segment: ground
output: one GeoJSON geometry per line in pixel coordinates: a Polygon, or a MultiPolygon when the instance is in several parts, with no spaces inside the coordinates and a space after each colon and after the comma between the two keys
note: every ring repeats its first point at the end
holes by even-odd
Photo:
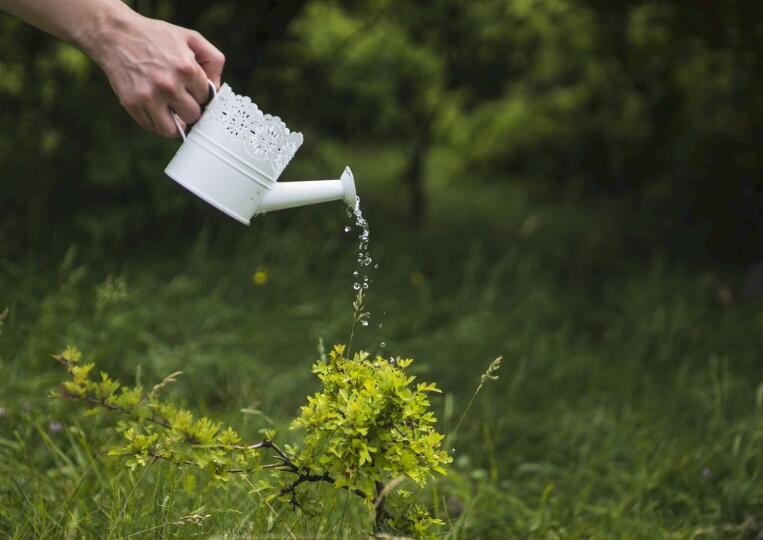
{"type": "MultiPolygon", "coordinates": [[[[408,230],[395,183],[356,155],[358,187],[371,228],[370,252],[378,264],[366,304],[372,315],[368,328],[355,329],[354,346],[416,358],[414,373],[445,389],[433,402],[443,433],[451,433],[491,359],[503,355],[500,379],[483,387],[457,436],[446,439],[454,460],[449,473],[419,495],[446,523],[441,535],[448,538],[755,538],[763,529],[763,331],[763,309],[739,297],[735,272],[697,260],[678,259],[640,230],[638,214],[614,200],[581,200],[544,193],[521,181],[438,180],[438,160],[430,170],[431,214],[421,230],[408,230]]],[[[168,395],[195,411],[227,422],[255,440],[261,427],[285,426],[317,384],[309,369],[320,344],[347,343],[351,326],[356,242],[340,206],[326,205],[257,218],[250,230],[228,228],[164,246],[160,233],[143,246],[117,254],[82,243],[57,257],[31,251],[27,257],[0,261],[0,307],[9,307],[0,339],[0,535],[20,537],[126,537],[235,535],[316,537],[357,536],[368,517],[327,490],[319,519],[270,508],[245,480],[221,489],[160,464],[133,472],[103,455],[105,419],[85,418],[77,405],[50,400],[48,394],[65,376],[49,357],[70,343],[122,381],[152,385],[174,370],[184,372],[168,395]]]]}

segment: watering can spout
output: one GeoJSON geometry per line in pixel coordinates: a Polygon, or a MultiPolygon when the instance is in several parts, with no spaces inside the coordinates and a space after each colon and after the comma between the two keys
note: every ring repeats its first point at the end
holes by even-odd
{"type": "Polygon", "coordinates": [[[262,213],[312,204],[338,200],[342,200],[349,206],[354,209],[356,205],[356,192],[354,178],[350,168],[346,167],[339,180],[324,180],[289,182],[276,182],[262,197],[257,213],[262,213]]]}

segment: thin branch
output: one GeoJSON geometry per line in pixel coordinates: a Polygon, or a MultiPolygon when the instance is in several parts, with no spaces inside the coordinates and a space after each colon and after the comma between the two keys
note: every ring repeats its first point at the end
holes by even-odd
{"type": "MultiPolygon", "coordinates": [[[[164,460],[179,466],[190,466],[205,470],[203,467],[191,461],[183,460],[175,460],[170,456],[166,456],[149,449],[148,454],[156,460],[154,461],[164,460]]],[[[242,474],[255,472],[260,469],[254,468],[231,468],[226,470],[223,472],[230,474],[242,474]]],[[[264,468],[269,468],[266,465],[264,468]]]]}
{"type": "MultiPolygon", "coordinates": [[[[218,445],[215,449],[226,450],[255,450],[265,448],[269,448],[273,450],[277,453],[276,459],[280,459],[286,465],[291,469],[298,470],[297,466],[292,462],[288,454],[275,443],[271,440],[266,439],[258,443],[250,445],[218,445]]],[[[80,399],[88,403],[99,406],[110,411],[118,412],[129,416],[131,411],[129,409],[108,403],[103,399],[95,398],[91,395],[79,396],[72,395],[62,389],[60,396],[71,399],[80,399]]],[[[149,416],[144,419],[166,429],[171,430],[172,426],[165,420],[157,416],[149,416]]],[[[192,446],[195,441],[187,440],[192,446]]],[[[143,405],[147,405],[144,401],[143,405]]]]}
{"type": "Polygon", "coordinates": [[[378,481],[376,486],[377,490],[377,495],[374,504],[374,512],[375,516],[374,521],[378,530],[382,526],[383,521],[389,517],[389,515],[385,508],[385,503],[387,496],[403,482],[407,479],[405,475],[401,475],[389,481],[386,485],[378,481]]]}
{"type": "MultiPolygon", "coordinates": [[[[81,399],[89,403],[100,406],[108,410],[122,413],[126,415],[130,415],[130,410],[125,408],[110,404],[102,399],[98,399],[88,395],[78,398],[64,393],[63,396],[76,399],[81,399]]],[[[171,429],[171,425],[159,417],[151,416],[144,419],[150,422],[160,426],[166,429],[171,429]]]]}
{"type": "MultiPolygon", "coordinates": [[[[307,473],[300,473],[297,479],[293,482],[280,490],[279,495],[282,496],[288,493],[292,494],[292,504],[295,499],[295,489],[301,484],[305,482],[326,482],[331,484],[335,484],[335,479],[327,473],[320,475],[307,473]]],[[[362,491],[358,489],[350,489],[347,487],[342,488],[345,489],[359,497],[367,500],[367,495],[362,491]]]]}
{"type": "Polygon", "coordinates": [[[281,463],[272,463],[264,465],[260,468],[265,469],[270,469],[283,470],[292,471],[291,467],[287,464],[281,463]]]}
{"type": "Polygon", "coordinates": [[[260,443],[261,447],[266,448],[271,448],[277,452],[281,459],[283,459],[285,462],[292,463],[290,458],[287,453],[280,448],[280,447],[270,440],[265,440],[260,443]]]}

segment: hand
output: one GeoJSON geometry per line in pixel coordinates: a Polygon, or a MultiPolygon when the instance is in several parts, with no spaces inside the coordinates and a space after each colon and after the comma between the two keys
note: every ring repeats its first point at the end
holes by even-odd
{"type": "Polygon", "coordinates": [[[129,15],[110,22],[107,30],[100,34],[101,39],[94,39],[86,52],[101,66],[120,102],[134,119],[144,128],[166,137],[180,136],[172,119],[170,109],[180,117],[182,125],[195,122],[201,114],[201,105],[207,101],[209,96],[208,78],[218,89],[225,59],[222,53],[197,32],[161,21],[148,18],[131,11],[129,15]]]}

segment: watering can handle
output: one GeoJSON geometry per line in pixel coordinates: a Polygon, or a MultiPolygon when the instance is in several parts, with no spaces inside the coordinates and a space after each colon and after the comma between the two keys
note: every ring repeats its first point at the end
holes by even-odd
{"type": "MultiPolygon", "coordinates": [[[[176,113],[170,108],[170,113],[179,133],[185,142],[186,135],[183,129],[180,124],[180,121],[176,113]]],[[[213,82],[209,80],[208,81],[211,96],[207,103],[216,97],[216,88],[213,82]]]]}

